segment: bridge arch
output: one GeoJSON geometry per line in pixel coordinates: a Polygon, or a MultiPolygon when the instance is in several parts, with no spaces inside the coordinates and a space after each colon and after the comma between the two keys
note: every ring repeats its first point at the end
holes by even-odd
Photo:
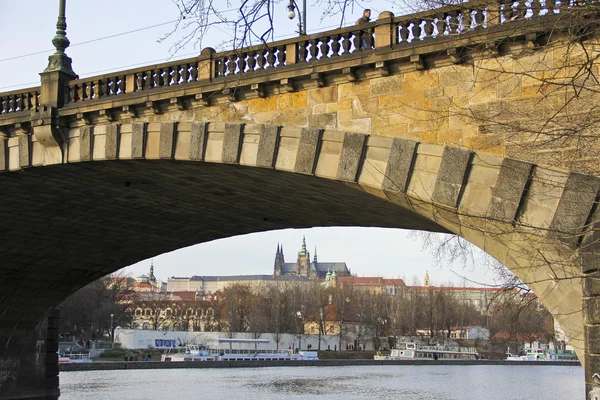
{"type": "Polygon", "coordinates": [[[0,175],[0,187],[12,209],[0,223],[2,230],[8,233],[0,245],[4,258],[3,265],[9,272],[0,283],[5,298],[19,298],[18,302],[3,300],[4,322],[14,322],[12,329],[38,324],[48,309],[82,286],[103,275],[150,256],[216,238],[279,228],[346,225],[392,227],[456,233],[499,260],[530,286],[565,330],[582,359],[583,339],[582,287],[578,247],[588,239],[583,227],[592,220],[600,184],[598,178],[462,149],[415,142],[410,140],[327,130],[248,124],[194,122],[120,123],[70,128],[65,145],[65,163],[52,164],[53,158],[37,140],[36,136],[17,136],[5,152],[8,171],[0,175]],[[36,247],[38,235],[45,235],[43,247],[36,247]],[[27,286],[19,285],[25,278],[31,282],[27,286]]]}

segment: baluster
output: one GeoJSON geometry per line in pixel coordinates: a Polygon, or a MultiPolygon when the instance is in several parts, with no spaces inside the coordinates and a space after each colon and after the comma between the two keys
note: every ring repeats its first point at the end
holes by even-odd
{"type": "Polygon", "coordinates": [[[425,24],[423,26],[424,34],[425,32],[424,40],[431,39],[433,38],[434,30],[434,21],[433,21],[429,19],[424,19],[425,24]]]}
{"type": "Polygon", "coordinates": [[[154,77],[153,79],[154,72],[153,70],[149,70],[145,72],[145,73],[144,89],[150,89],[154,87],[154,77]]]}
{"type": "Polygon", "coordinates": [[[163,83],[162,82],[162,69],[155,69],[154,72],[154,88],[158,88],[162,87],[163,83]]]}
{"type": "Polygon", "coordinates": [[[73,85],[69,87],[70,91],[70,96],[69,94],[70,100],[71,102],[75,102],[79,101],[77,90],[77,85],[73,85]]]}
{"type": "Polygon", "coordinates": [[[351,34],[349,33],[345,33],[340,36],[341,40],[341,46],[340,46],[342,50],[342,56],[350,53],[351,46],[351,42],[350,37],[351,39],[351,34]]]}
{"type": "Polygon", "coordinates": [[[366,50],[371,50],[374,46],[374,38],[373,36],[374,32],[374,28],[368,28],[366,31],[366,50]]]}
{"type": "Polygon", "coordinates": [[[474,19],[476,24],[475,29],[482,29],[484,28],[483,23],[484,25],[485,16],[483,12],[483,10],[477,10],[475,16],[474,14],[474,19]]]}
{"type": "Polygon", "coordinates": [[[192,82],[194,82],[198,80],[198,70],[197,63],[192,63],[190,69],[190,78],[192,82]]]}
{"type": "Polygon", "coordinates": [[[117,95],[117,81],[118,77],[114,77],[110,79],[111,85],[111,95],[117,95]]]}
{"type": "Polygon", "coordinates": [[[248,53],[247,67],[249,72],[254,71],[256,67],[256,59],[257,53],[256,51],[252,51],[248,53]]]}
{"type": "Polygon", "coordinates": [[[224,76],[230,75],[231,73],[231,57],[226,57],[223,57],[223,70],[224,76]]]}
{"type": "Polygon", "coordinates": [[[520,0],[517,5],[516,11],[516,15],[517,19],[525,18],[523,17],[525,16],[527,11],[527,7],[525,2],[524,0],[520,0]]]}
{"type": "Polygon", "coordinates": [[[315,39],[311,39],[313,40],[309,40],[310,46],[311,46],[309,52],[310,50],[310,54],[311,58],[310,61],[315,61],[317,58],[318,53],[317,40],[315,39]]]}
{"type": "Polygon", "coordinates": [[[408,21],[403,24],[399,24],[399,32],[398,36],[399,38],[399,42],[404,43],[408,42],[409,34],[409,29],[410,21],[408,21]]]}
{"type": "Polygon", "coordinates": [[[82,91],[81,89],[82,94],[82,98],[81,101],[83,101],[90,100],[92,97],[92,82],[85,82],[81,84],[82,91]]]}
{"type": "Polygon", "coordinates": [[[4,114],[8,113],[9,107],[9,101],[8,97],[3,97],[2,100],[2,108],[0,111],[0,112],[4,114]]]}
{"type": "Polygon", "coordinates": [[[540,12],[543,8],[540,0],[532,0],[530,7],[530,8],[532,12],[531,17],[536,17],[540,15],[540,12]]]}
{"type": "Polygon", "coordinates": [[[435,21],[433,25],[434,25],[437,31],[436,37],[440,37],[444,35],[445,24],[444,17],[443,15],[438,15],[435,17],[435,21]]]}
{"type": "Polygon", "coordinates": [[[330,43],[331,39],[332,38],[328,36],[322,40],[320,45],[321,51],[321,57],[322,59],[329,58],[329,53],[331,49],[330,43]]]}
{"type": "Polygon", "coordinates": [[[339,56],[340,48],[340,42],[341,36],[339,35],[333,35],[332,38],[332,42],[330,47],[332,51],[331,57],[333,58],[339,56]]]}
{"type": "Polygon", "coordinates": [[[22,95],[16,95],[15,98],[15,112],[18,108],[19,111],[22,111],[23,110],[22,105],[22,95]]]}
{"type": "Polygon", "coordinates": [[[278,67],[283,66],[286,64],[286,59],[285,47],[287,46],[279,46],[275,49],[277,50],[276,55],[276,62],[278,67]]]}
{"type": "Polygon", "coordinates": [[[556,9],[556,0],[546,0],[546,6],[548,10],[548,14],[554,14],[554,9],[556,9]]]}
{"type": "MultiPolygon", "coordinates": [[[[27,110],[31,110],[33,109],[32,102],[33,95],[32,92],[28,92],[26,95],[25,100],[25,106],[27,110]]],[[[65,88],[65,100],[68,105],[69,102],[69,90],[68,86],[66,87],[65,88]]]]}
{"type": "Polygon", "coordinates": [[[118,92],[121,94],[125,94],[126,88],[126,77],[124,74],[123,76],[117,77],[118,81],[118,92]]]}
{"type": "Polygon", "coordinates": [[[191,73],[190,72],[192,64],[185,64],[183,68],[182,75],[183,83],[187,83],[190,82],[190,77],[191,73]]]}
{"type": "Polygon", "coordinates": [[[454,34],[458,33],[459,20],[458,19],[458,11],[452,11],[448,13],[448,14],[450,18],[449,21],[449,32],[450,34],[454,34]]]}
{"type": "Polygon", "coordinates": [[[463,31],[467,32],[471,31],[471,24],[472,20],[471,9],[463,9],[462,11],[461,9],[463,31]]]}
{"type": "Polygon", "coordinates": [[[267,51],[267,55],[268,67],[270,68],[274,68],[275,57],[274,50],[273,48],[268,48],[267,51]]]}
{"type": "Polygon", "coordinates": [[[143,91],[144,89],[144,74],[143,72],[142,72],[135,73],[136,88],[136,91],[143,91]]]}

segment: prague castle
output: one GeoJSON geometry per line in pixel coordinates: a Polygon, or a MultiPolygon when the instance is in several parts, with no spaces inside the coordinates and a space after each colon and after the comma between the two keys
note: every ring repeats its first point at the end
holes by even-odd
{"type": "Polygon", "coordinates": [[[167,292],[192,291],[207,294],[215,293],[233,284],[246,284],[255,285],[272,282],[294,282],[326,279],[332,275],[343,277],[352,276],[345,262],[318,262],[315,248],[314,260],[310,260],[310,254],[307,250],[305,238],[303,238],[302,245],[297,257],[297,263],[285,263],[283,251],[283,246],[278,245],[276,251],[273,274],[269,275],[235,275],[213,276],[173,277],[168,279],[167,292]]]}

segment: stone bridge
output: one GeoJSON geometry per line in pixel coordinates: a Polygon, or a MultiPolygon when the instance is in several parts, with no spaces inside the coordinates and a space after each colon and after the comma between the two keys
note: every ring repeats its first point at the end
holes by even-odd
{"type": "Polygon", "coordinates": [[[550,3],[497,3],[486,0],[400,17],[384,12],[372,23],[221,53],[205,48],[200,57],[78,80],[64,51],[67,46],[63,6],[54,43],[57,49],[41,79],[41,87],[0,94],[0,187],[5,208],[0,227],[4,234],[0,246],[0,399],[54,398],[58,395],[57,320],[52,308],[88,282],[143,259],[197,243],[240,234],[293,227],[332,226],[380,226],[454,233],[473,243],[504,264],[531,287],[568,334],[586,370],[586,394],[595,399],[600,369],[598,206],[600,191],[599,143],[594,122],[597,84],[578,75],[578,64],[599,71],[589,60],[583,42],[594,44],[596,37],[589,33],[573,46],[573,27],[587,27],[598,18],[586,5],[553,9],[550,3]]]}

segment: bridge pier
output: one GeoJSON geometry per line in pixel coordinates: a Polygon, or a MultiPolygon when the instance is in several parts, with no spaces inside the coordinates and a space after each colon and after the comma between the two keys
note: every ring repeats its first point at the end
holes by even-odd
{"type": "Polygon", "coordinates": [[[8,310],[9,316],[3,316],[0,327],[0,400],[11,399],[55,400],[60,396],[58,370],[58,326],[59,312],[56,308],[50,310],[42,322],[36,321],[28,314],[28,309],[24,308],[19,310],[8,310]]]}

